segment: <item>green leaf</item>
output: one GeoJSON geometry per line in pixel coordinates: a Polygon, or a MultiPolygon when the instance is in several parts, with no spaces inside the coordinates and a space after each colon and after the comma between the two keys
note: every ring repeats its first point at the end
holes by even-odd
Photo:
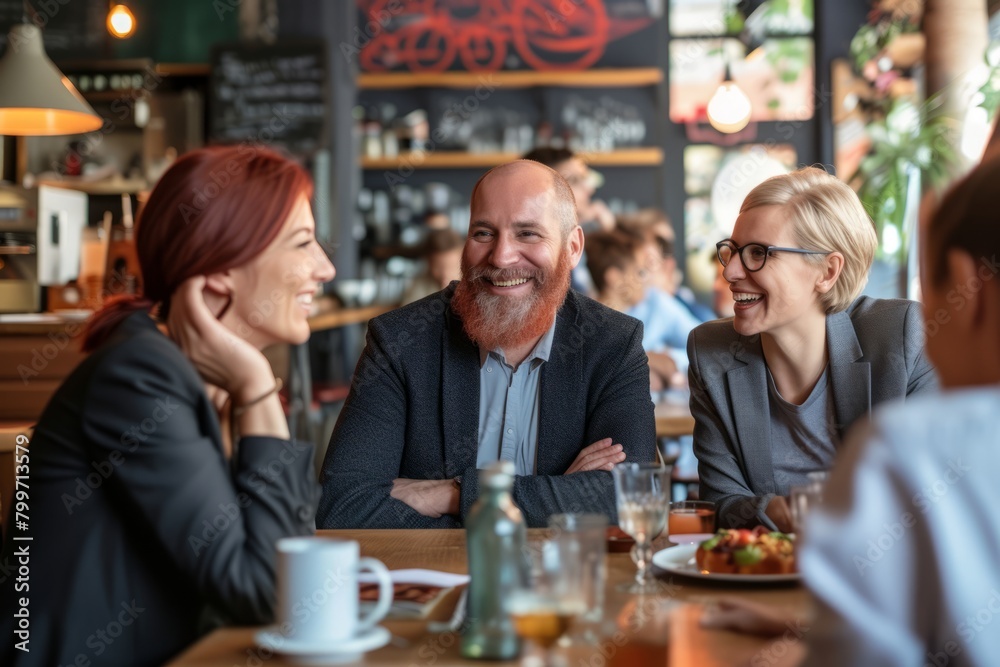
{"type": "Polygon", "coordinates": [[[979,106],[986,109],[988,119],[991,123],[1000,103],[1000,60],[995,67],[990,61],[990,53],[996,50],[997,46],[1000,42],[995,41],[990,44],[985,53],[984,59],[989,69],[989,73],[983,86],[979,88],[979,92],[983,94],[983,99],[979,106]]]}
{"type": "Polygon", "coordinates": [[[761,549],[753,545],[746,546],[733,552],[734,562],[740,566],[747,566],[756,564],[763,560],[764,555],[761,549]]]}
{"type": "Polygon", "coordinates": [[[704,550],[709,551],[713,549],[718,545],[722,538],[718,534],[707,540],[700,543],[700,548],[704,550]]]}

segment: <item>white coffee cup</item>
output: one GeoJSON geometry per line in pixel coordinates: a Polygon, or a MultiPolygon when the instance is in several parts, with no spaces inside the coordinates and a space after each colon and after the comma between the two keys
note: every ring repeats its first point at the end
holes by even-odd
{"type": "Polygon", "coordinates": [[[279,539],[277,546],[277,600],[276,617],[281,634],[297,642],[332,644],[353,638],[373,628],[389,611],[393,598],[393,584],[385,564],[373,558],[359,558],[359,542],[314,536],[279,539]],[[359,598],[358,571],[368,569],[375,575],[379,585],[379,599],[377,605],[367,616],[359,619],[359,598]]]}

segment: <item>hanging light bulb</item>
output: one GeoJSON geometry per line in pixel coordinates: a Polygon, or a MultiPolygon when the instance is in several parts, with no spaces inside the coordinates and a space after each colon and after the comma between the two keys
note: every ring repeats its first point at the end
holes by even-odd
{"type": "Polygon", "coordinates": [[[727,63],[725,70],[723,82],[710,100],[706,109],[709,122],[714,128],[720,132],[729,134],[738,132],[748,125],[752,110],[752,105],[750,99],[745,93],[733,80],[727,63]]]}
{"type": "Polygon", "coordinates": [[[136,26],[135,17],[129,8],[123,4],[114,4],[111,7],[107,17],[107,27],[110,34],[115,37],[122,39],[129,37],[134,33],[136,26]]]}

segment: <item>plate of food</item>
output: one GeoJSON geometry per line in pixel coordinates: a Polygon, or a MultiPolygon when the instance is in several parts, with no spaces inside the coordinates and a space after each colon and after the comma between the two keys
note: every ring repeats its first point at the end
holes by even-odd
{"type": "Polygon", "coordinates": [[[752,530],[740,529],[720,529],[709,539],[698,544],[686,544],[662,550],[653,555],[653,564],[670,573],[706,580],[753,583],[774,583],[793,582],[799,579],[796,562],[795,535],[770,531],[762,526],[752,530]]]}

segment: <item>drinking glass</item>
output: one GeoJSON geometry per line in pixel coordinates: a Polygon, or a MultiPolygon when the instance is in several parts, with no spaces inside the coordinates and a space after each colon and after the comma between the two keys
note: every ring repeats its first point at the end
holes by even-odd
{"type": "Polygon", "coordinates": [[[581,597],[583,609],[578,620],[591,627],[575,627],[572,636],[564,636],[560,646],[572,645],[579,638],[585,643],[597,643],[598,636],[593,625],[602,622],[607,571],[606,559],[608,518],[602,514],[582,514],[570,513],[553,515],[549,519],[550,539],[559,543],[560,553],[567,555],[562,564],[563,568],[575,570],[566,573],[581,597]]]}
{"type": "Polygon", "coordinates": [[[668,534],[672,543],[679,544],[686,544],[698,542],[709,539],[715,530],[715,522],[716,510],[714,502],[699,500],[685,500],[670,503],[668,522],[668,534]]]}
{"type": "Polygon", "coordinates": [[[619,526],[636,541],[631,551],[631,556],[637,567],[635,582],[623,585],[620,590],[637,594],[657,593],[665,587],[653,577],[650,568],[652,553],[652,541],[666,528],[667,508],[669,503],[671,467],[656,464],[624,462],[615,466],[613,470],[619,526]]]}
{"type": "Polygon", "coordinates": [[[87,227],[81,231],[81,253],[78,283],[81,287],[82,303],[83,307],[93,310],[100,310],[103,300],[103,289],[106,271],[109,240],[105,229],[93,227],[87,227]]]}
{"type": "Polygon", "coordinates": [[[807,479],[811,483],[818,483],[824,485],[828,481],[829,475],[829,471],[814,471],[806,474],[807,479]]]}
{"type": "Polygon", "coordinates": [[[794,532],[801,537],[808,513],[822,502],[824,483],[819,481],[811,481],[802,485],[794,485],[790,487],[789,496],[789,506],[794,532]]]}
{"type": "Polygon", "coordinates": [[[579,552],[574,552],[557,540],[547,540],[539,544],[529,545],[527,557],[531,564],[531,575],[523,585],[514,588],[505,600],[505,607],[511,618],[516,632],[520,637],[537,646],[537,651],[525,653],[523,664],[538,664],[539,660],[546,667],[554,667],[563,663],[553,649],[557,642],[569,628],[575,618],[584,612],[586,607],[581,591],[574,577],[580,568],[579,552]],[[532,653],[541,654],[536,658],[532,653]]]}

